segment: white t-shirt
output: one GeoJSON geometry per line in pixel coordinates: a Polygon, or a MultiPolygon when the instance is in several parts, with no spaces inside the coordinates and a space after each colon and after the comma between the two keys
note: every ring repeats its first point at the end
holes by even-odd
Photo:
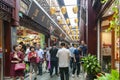
{"type": "Polygon", "coordinates": [[[35,51],[37,52],[39,57],[42,59],[43,59],[43,57],[44,51],[41,49],[35,51]]]}
{"type": "Polygon", "coordinates": [[[69,50],[65,48],[63,48],[59,50],[58,51],[56,56],[58,57],[59,61],[59,67],[69,67],[70,58],[71,54],[69,50]]]}

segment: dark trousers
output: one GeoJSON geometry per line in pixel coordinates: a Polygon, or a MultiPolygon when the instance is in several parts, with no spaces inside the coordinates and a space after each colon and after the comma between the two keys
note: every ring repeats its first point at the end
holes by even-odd
{"type": "Polygon", "coordinates": [[[42,62],[39,62],[38,65],[38,69],[39,73],[37,74],[42,75],[42,62]]]}
{"type": "Polygon", "coordinates": [[[55,74],[58,75],[58,61],[51,61],[50,64],[51,62],[50,74],[51,77],[53,72],[54,66],[55,68],[55,74]]]}
{"type": "Polygon", "coordinates": [[[71,57],[70,62],[70,68],[73,68],[73,57],[71,57]]]}
{"type": "Polygon", "coordinates": [[[69,80],[69,67],[60,67],[59,70],[60,70],[60,74],[61,80],[69,80]]]}
{"type": "Polygon", "coordinates": [[[73,70],[72,74],[75,74],[76,68],[77,70],[77,75],[81,74],[80,73],[80,63],[79,62],[75,62],[74,64],[73,62],[73,70]]]}

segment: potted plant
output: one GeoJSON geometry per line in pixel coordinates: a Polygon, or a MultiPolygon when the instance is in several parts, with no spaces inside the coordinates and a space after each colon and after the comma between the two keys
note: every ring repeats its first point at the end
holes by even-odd
{"type": "Polygon", "coordinates": [[[116,70],[112,70],[110,74],[107,73],[101,76],[98,76],[98,78],[94,80],[119,80],[120,76],[119,77],[119,72],[116,70]]]}
{"type": "Polygon", "coordinates": [[[96,56],[88,54],[90,55],[87,56],[82,58],[83,63],[83,67],[85,71],[86,72],[87,72],[86,80],[94,80],[96,77],[97,73],[100,73],[101,69],[101,67],[96,57],[96,56]]]}

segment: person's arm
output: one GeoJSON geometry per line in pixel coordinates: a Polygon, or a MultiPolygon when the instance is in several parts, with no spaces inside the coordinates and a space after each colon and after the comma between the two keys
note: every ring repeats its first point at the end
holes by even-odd
{"type": "Polygon", "coordinates": [[[76,50],[74,50],[73,55],[74,62],[76,62],[75,54],[76,50]]]}

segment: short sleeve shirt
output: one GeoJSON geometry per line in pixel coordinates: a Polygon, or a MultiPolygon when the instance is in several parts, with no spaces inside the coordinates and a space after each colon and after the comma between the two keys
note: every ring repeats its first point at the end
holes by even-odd
{"type": "Polygon", "coordinates": [[[59,67],[69,67],[70,57],[71,55],[69,50],[65,48],[63,48],[59,50],[58,51],[56,56],[58,57],[59,63],[59,67]]]}

